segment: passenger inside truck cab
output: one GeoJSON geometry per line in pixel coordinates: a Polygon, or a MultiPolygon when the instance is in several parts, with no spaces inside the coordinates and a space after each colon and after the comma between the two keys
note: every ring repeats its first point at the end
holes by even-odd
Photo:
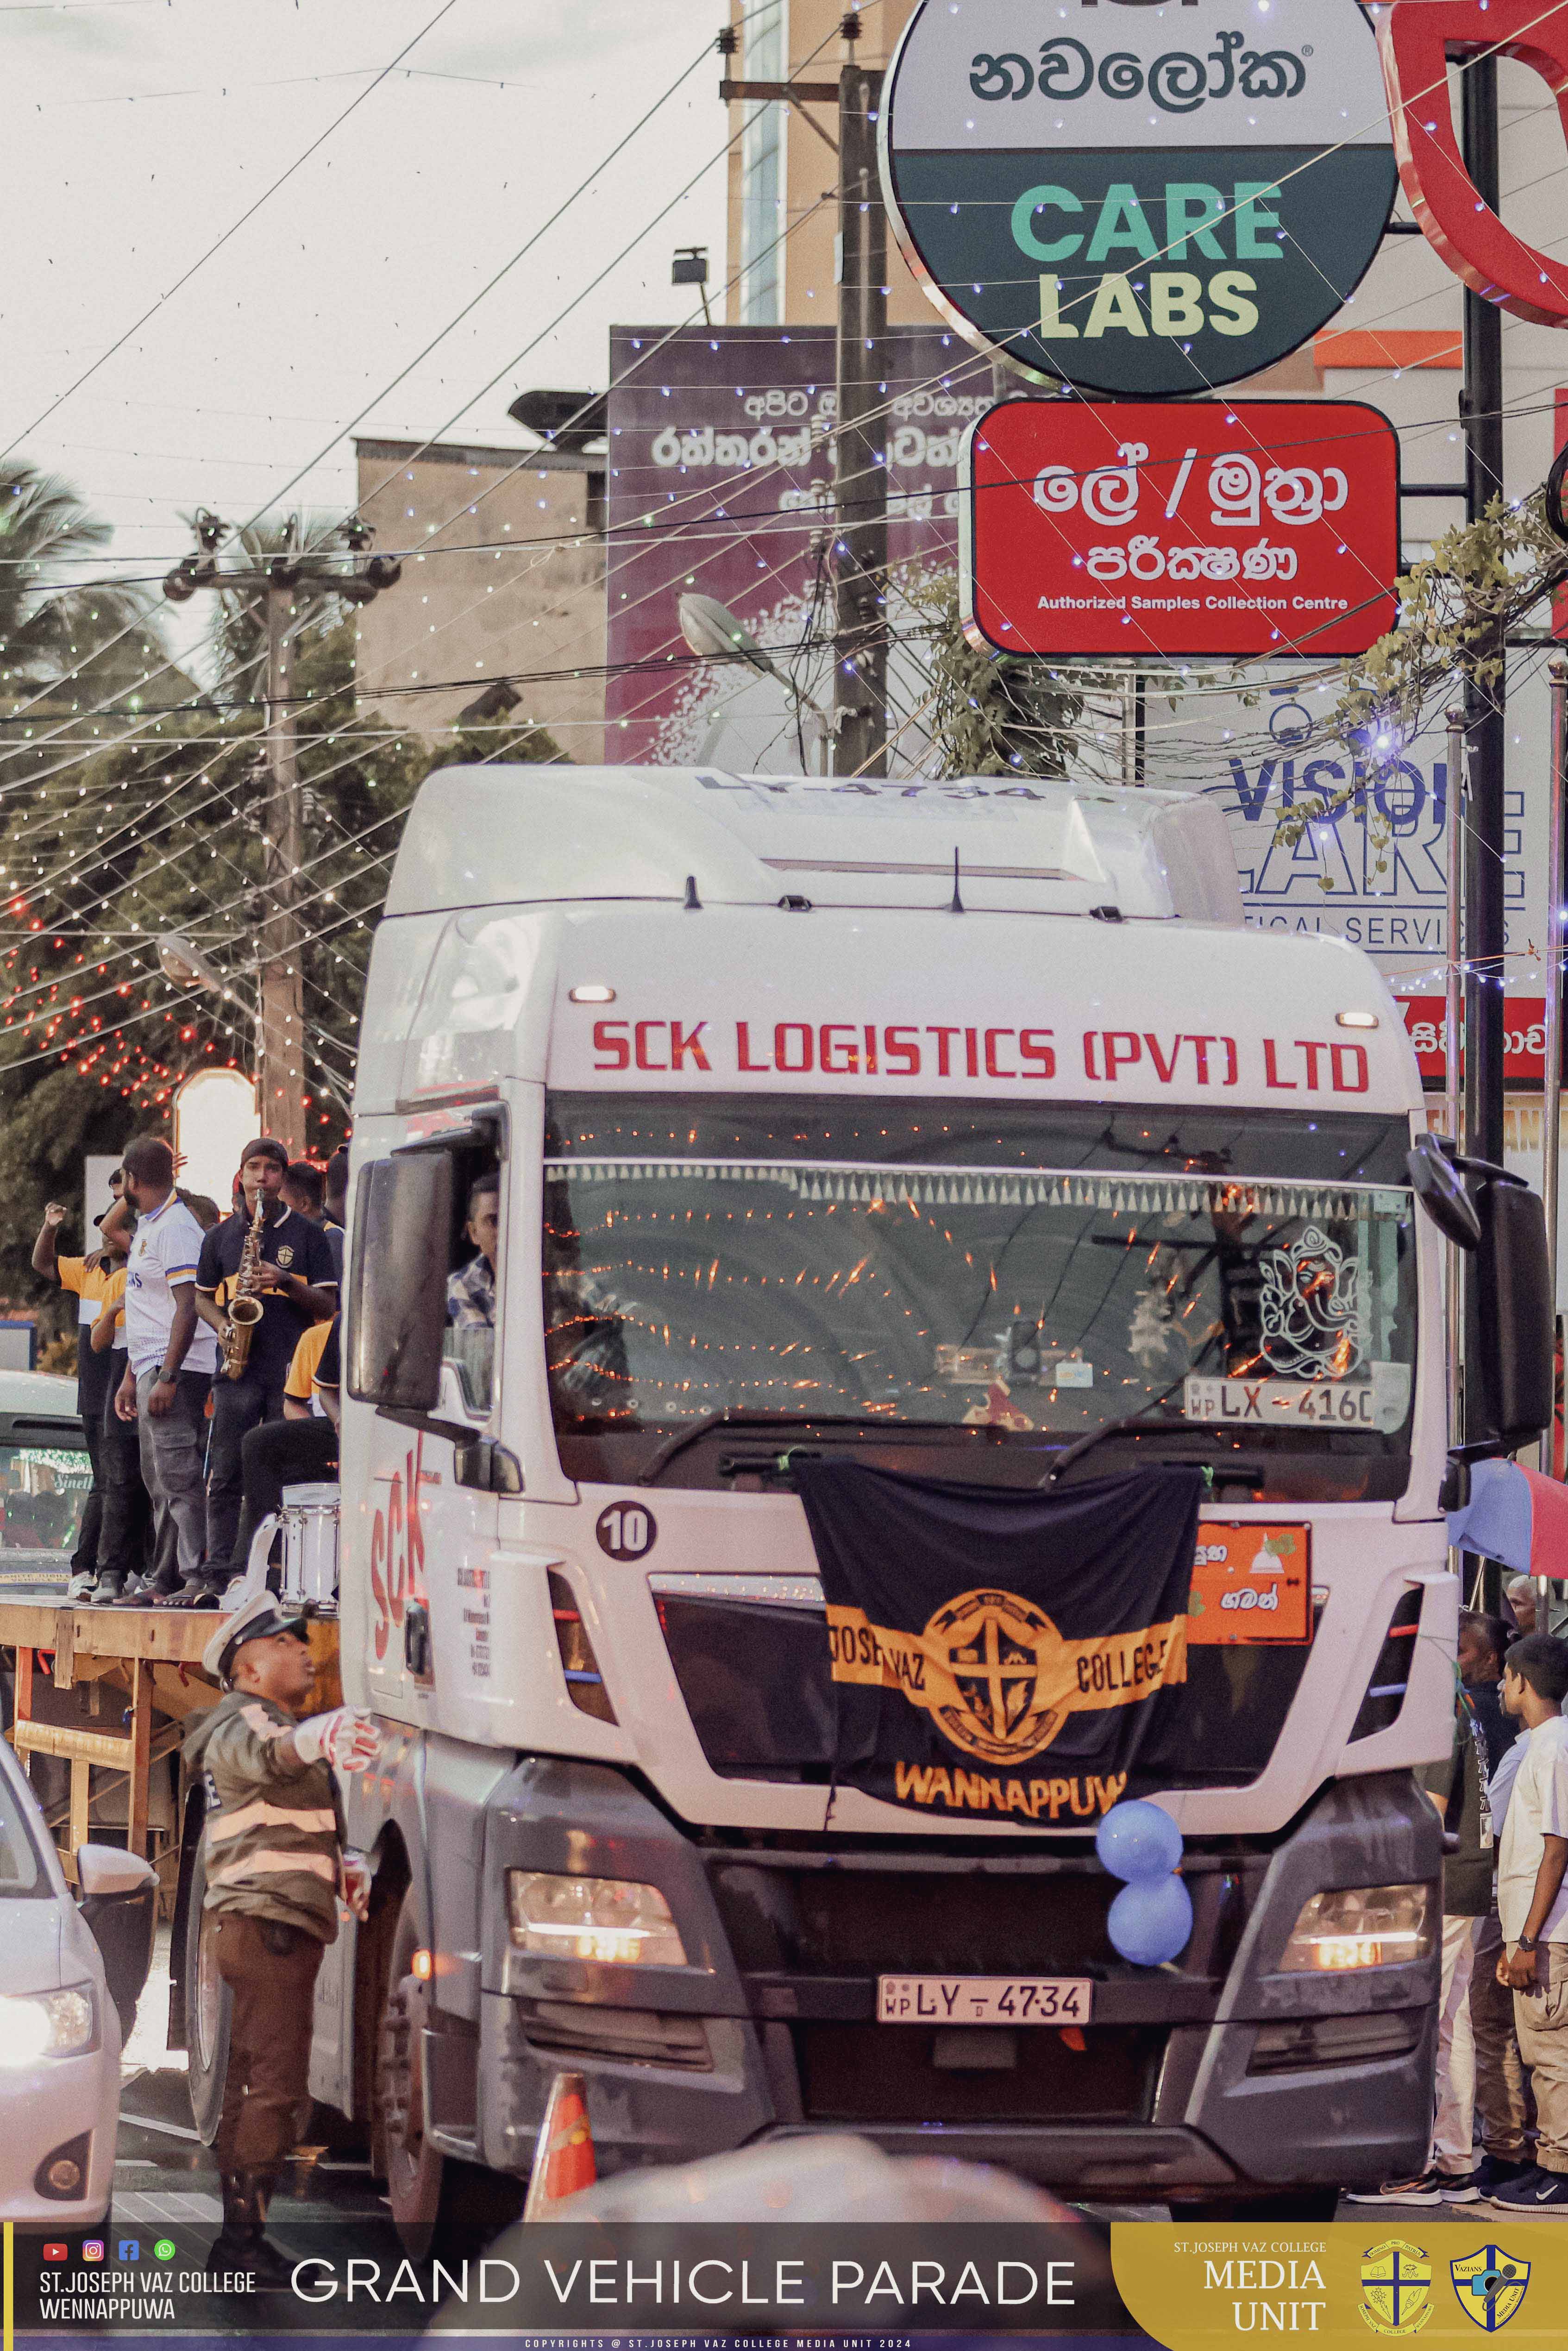
{"type": "Polygon", "coordinates": [[[500,1239],[501,1176],[497,1168],[483,1169],[470,1183],[461,1238],[455,1252],[457,1261],[448,1275],[446,1293],[447,1332],[444,1353],[459,1365],[469,1404],[476,1409],[487,1409],[492,1396],[500,1239]]]}

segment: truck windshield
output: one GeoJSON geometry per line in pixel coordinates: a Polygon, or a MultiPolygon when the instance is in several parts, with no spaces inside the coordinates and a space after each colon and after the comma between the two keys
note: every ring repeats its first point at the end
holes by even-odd
{"type": "Polygon", "coordinates": [[[547,1352],[556,1425],[562,1437],[669,1430],[718,1414],[852,1420],[947,1430],[981,1426],[1026,1446],[1061,1445],[1135,1411],[1189,1432],[1236,1426],[1261,1448],[1292,1446],[1402,1455],[1411,1406],[1416,1334],[1414,1215],[1405,1170],[1408,1122],[1386,1117],[1032,1105],[557,1095],[548,1104],[543,1264],[547,1352]]]}

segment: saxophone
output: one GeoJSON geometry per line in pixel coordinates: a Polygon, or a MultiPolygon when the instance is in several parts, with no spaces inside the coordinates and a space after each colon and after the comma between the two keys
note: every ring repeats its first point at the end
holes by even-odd
{"type": "Polygon", "coordinates": [[[244,1374],[256,1326],[265,1311],[257,1291],[256,1270],[260,1260],[266,1210],[266,1196],[258,1195],[251,1225],[244,1243],[235,1287],[227,1305],[227,1325],[222,1338],[223,1370],[227,1378],[237,1381],[244,1374]]]}

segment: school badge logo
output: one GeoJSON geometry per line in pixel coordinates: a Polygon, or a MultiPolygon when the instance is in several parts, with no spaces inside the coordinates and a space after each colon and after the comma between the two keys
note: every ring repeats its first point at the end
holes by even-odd
{"type": "Polygon", "coordinates": [[[1507,2325],[1522,2304],[1531,2276],[1531,2263],[1507,2253],[1496,2245],[1489,2244],[1464,2257],[1449,2262],[1451,2280],[1462,2312],[1483,2331],[1493,2332],[1507,2325]]]}
{"type": "Polygon", "coordinates": [[[1186,1680],[1186,1616],[1114,1635],[1067,1639],[1047,1614],[1014,1592],[981,1587],[957,1595],[936,1609],[919,1632],[871,1623],[862,1609],[834,1604],[828,1606],[831,1678],[898,1689],[910,1705],[925,1710],[952,1746],[981,1762],[1017,1766],[1051,1746],[1070,1714],[1136,1704],[1165,1684],[1186,1680]]]}
{"type": "Polygon", "coordinates": [[[991,1763],[1025,1761],[1050,1744],[1060,1728],[1064,1709],[1040,1705],[1040,1687],[1048,1659],[1053,1664],[1064,1646],[1056,1627],[1043,1613],[1018,1596],[1001,1590],[968,1592],[934,1614],[926,1628],[926,1641],[938,1645],[951,1677],[952,1702],[936,1704],[933,1710],[946,1737],[962,1750],[991,1763]]]}
{"type": "Polygon", "coordinates": [[[1417,2334],[1431,2317],[1430,2263],[1423,2250],[1406,2241],[1391,2239],[1364,2253],[1361,2264],[1363,2297],[1358,2310],[1364,2324],[1375,2332],[1392,2337],[1417,2334]]]}
{"type": "Polygon", "coordinates": [[[275,1251],[274,1261],[280,1270],[286,1270],[292,1265],[295,1253],[292,1245],[285,1245],[275,1251]]]}

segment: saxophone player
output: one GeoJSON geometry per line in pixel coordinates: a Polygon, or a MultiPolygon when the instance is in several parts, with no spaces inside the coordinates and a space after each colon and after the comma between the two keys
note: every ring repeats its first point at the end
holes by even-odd
{"type": "Polygon", "coordinates": [[[247,1145],[242,1157],[235,1211],[209,1233],[203,1244],[195,1283],[196,1311],[219,1342],[220,1364],[214,1384],[207,1473],[207,1559],[202,1571],[162,1604],[189,1607],[212,1606],[246,1562],[235,1554],[243,1496],[242,1447],[249,1430],[284,1416],[284,1389],[295,1347],[305,1330],[337,1311],[338,1293],[332,1254],[324,1231],[279,1197],[289,1157],[281,1141],[263,1136],[247,1145]],[[250,1299],[248,1344],[237,1343],[229,1309],[238,1295],[250,1299]]]}

